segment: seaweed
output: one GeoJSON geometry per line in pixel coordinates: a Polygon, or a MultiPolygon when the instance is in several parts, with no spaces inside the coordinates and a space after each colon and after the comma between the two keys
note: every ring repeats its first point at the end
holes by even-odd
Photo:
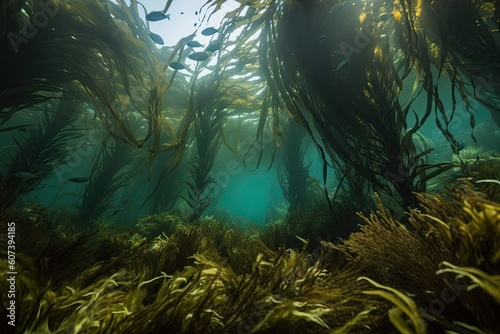
{"type": "Polygon", "coordinates": [[[222,82],[218,74],[216,73],[212,75],[199,80],[196,95],[192,90],[191,102],[194,113],[194,142],[193,155],[188,168],[188,175],[190,178],[186,183],[188,187],[187,192],[187,197],[183,197],[191,210],[189,221],[195,221],[211,203],[211,193],[216,185],[210,173],[214,165],[217,153],[221,143],[221,132],[227,116],[226,109],[230,103],[228,90],[222,82]]]}
{"type": "Polygon", "coordinates": [[[281,163],[278,169],[278,180],[283,194],[289,205],[288,211],[294,213],[300,212],[302,210],[307,211],[317,198],[314,197],[312,188],[314,184],[310,182],[309,170],[311,163],[307,161],[306,155],[307,151],[306,137],[307,132],[303,129],[290,121],[284,124],[283,129],[283,133],[281,145],[281,163]]]}
{"type": "Polygon", "coordinates": [[[10,157],[8,174],[1,179],[0,212],[3,212],[17,201],[30,192],[43,187],[43,181],[58,175],[55,166],[63,164],[70,153],[67,149],[69,144],[82,136],[82,132],[70,125],[77,120],[81,106],[81,102],[63,96],[52,114],[48,113],[42,114],[40,123],[36,126],[30,127],[26,135],[21,138],[12,137],[15,143],[14,156],[10,157]]]}
{"type": "MultiPolygon", "coordinates": [[[[2,29],[2,47],[5,51],[0,60],[2,76],[11,79],[2,81],[0,113],[2,125],[19,111],[42,103],[63,92],[80,100],[90,102],[95,108],[94,119],[100,121],[114,138],[136,147],[149,145],[151,161],[160,149],[160,136],[162,127],[171,128],[170,123],[161,112],[163,96],[170,86],[166,84],[165,70],[167,65],[160,62],[147,30],[137,11],[136,0],[129,5],[122,1],[76,1],[71,4],[41,1],[28,2],[13,0],[2,6],[2,17],[9,17],[2,29]],[[127,103],[146,119],[147,125],[145,134],[139,134],[122,112],[127,103]],[[35,22],[41,11],[47,18],[46,25],[38,28],[31,25],[36,30],[29,39],[23,37],[23,27],[35,22]],[[18,44],[10,41],[16,36],[22,39],[18,44]]],[[[174,141],[168,146],[172,148],[179,144],[174,141]]],[[[178,48],[172,54],[172,58],[179,52],[178,48]]]]}
{"type": "MultiPolygon", "coordinates": [[[[450,125],[456,109],[455,90],[471,112],[469,97],[480,94],[474,77],[497,67],[491,33],[498,20],[498,2],[472,2],[432,1],[361,2],[331,1],[243,1],[224,18],[216,41],[224,46],[214,57],[215,64],[196,65],[188,86],[177,71],[165,71],[172,60],[182,61],[188,36],[167,51],[156,51],[137,12],[137,1],[76,1],[60,4],[60,13],[16,54],[2,53],[0,73],[11,78],[0,85],[0,116],[4,131],[18,130],[22,113],[54,98],[62,109],[74,103],[78,112],[91,101],[95,111],[80,115],[104,126],[103,146],[96,157],[79,212],[80,225],[73,215],[56,215],[46,208],[18,201],[41,184],[33,178],[23,186],[7,186],[8,210],[2,218],[16,217],[22,242],[17,257],[16,303],[19,329],[25,332],[157,333],[161,332],[196,333],[362,333],[498,332],[500,253],[497,158],[488,153],[468,159],[459,149],[450,125]],[[241,155],[238,139],[233,144],[226,135],[228,117],[259,115],[254,146],[263,146],[265,125],[270,125],[274,142],[273,161],[283,135],[283,149],[291,132],[282,122],[284,113],[303,127],[320,153],[323,164],[323,186],[328,202],[305,209],[311,189],[319,184],[306,177],[307,166],[299,138],[286,163],[302,177],[294,189],[290,172],[286,186],[292,208],[289,215],[260,231],[200,215],[211,202],[212,169],[223,141],[247,166],[249,153],[241,155]],[[134,177],[130,157],[145,152],[152,175],[162,188],[188,151],[191,155],[187,194],[190,216],[182,218],[171,212],[145,217],[124,231],[101,226],[104,234],[87,235],[89,228],[111,208],[119,191],[134,177]],[[455,149],[456,161],[430,165],[427,159],[432,147],[417,144],[423,139],[417,132],[434,114],[436,125],[455,149]],[[463,174],[440,193],[426,193],[428,182],[457,168],[463,174]],[[452,85],[452,112],[445,109],[439,83],[445,73],[452,85]],[[339,185],[333,192],[326,185],[328,165],[338,168],[339,185]],[[340,49],[340,43],[368,36],[362,48],[340,49]],[[181,97],[164,96],[186,90],[187,109],[177,108],[181,97]],[[305,239],[318,240],[323,229],[332,234],[318,246],[305,239]],[[413,111],[418,96],[426,101],[422,110],[413,111]],[[229,37],[236,28],[242,28],[237,40],[229,37]],[[139,118],[147,121],[144,129],[137,125],[139,118]],[[372,212],[374,190],[378,211],[372,212]],[[213,73],[201,76],[203,65],[213,73]],[[399,207],[385,204],[390,201],[400,201],[399,207]]],[[[3,21],[0,33],[21,32],[23,24],[33,19],[43,1],[9,1],[0,5],[3,21]]],[[[59,136],[71,140],[78,132],[69,116],[53,119],[44,113],[45,123],[27,131],[31,147],[39,142],[48,147],[43,133],[51,134],[54,146],[60,148],[59,136]]],[[[35,167],[44,180],[51,175],[44,157],[37,166],[23,157],[14,158],[30,171],[35,167]]],[[[225,0],[207,0],[202,8],[204,19],[220,9],[225,0]]],[[[3,249],[0,266],[5,274],[10,268],[3,249]]],[[[0,280],[1,291],[9,291],[8,280],[0,280]]],[[[263,161],[261,149],[256,166],[263,161]]],[[[8,39],[0,41],[8,49],[8,39]]]]}
{"type": "Polygon", "coordinates": [[[95,224],[97,219],[101,218],[105,213],[115,205],[117,192],[129,184],[135,166],[128,163],[136,153],[132,149],[132,147],[123,143],[117,142],[110,139],[105,144],[95,158],[87,185],[86,186],[81,201],[78,205],[78,214],[80,223],[91,231],[98,227],[95,224]]]}
{"type": "MultiPolygon", "coordinates": [[[[264,246],[265,238],[256,236],[254,231],[242,231],[228,224],[205,218],[200,224],[180,223],[171,235],[162,234],[149,240],[137,234],[115,234],[115,245],[123,251],[112,258],[97,260],[100,248],[86,248],[93,240],[72,236],[72,241],[50,241],[50,228],[35,228],[38,237],[44,236],[45,244],[34,245],[28,253],[19,254],[19,264],[26,274],[19,277],[18,297],[24,306],[19,310],[23,330],[82,331],[128,333],[139,332],[156,333],[167,329],[185,333],[231,333],[236,331],[286,333],[341,333],[346,331],[388,333],[404,332],[429,333],[448,330],[460,333],[497,331],[499,258],[498,229],[498,204],[473,188],[474,184],[463,181],[440,194],[417,194],[421,208],[409,210],[407,222],[411,229],[394,219],[379,200],[379,210],[368,215],[360,215],[365,224],[342,243],[323,241],[320,248],[310,253],[305,239],[300,249],[277,247],[274,251],[264,246]],[[64,266],[75,268],[70,272],[65,271],[50,284],[51,271],[64,266]],[[37,261],[37,247],[46,247],[41,256],[47,261],[37,261]],[[83,256],[86,262],[73,260],[83,256]],[[36,279],[34,274],[39,272],[42,279],[36,279]]],[[[23,229],[28,235],[33,232],[27,224],[23,229]]]]}

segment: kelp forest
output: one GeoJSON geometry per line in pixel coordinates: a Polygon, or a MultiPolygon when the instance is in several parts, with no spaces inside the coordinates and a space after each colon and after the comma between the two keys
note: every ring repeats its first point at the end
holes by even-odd
{"type": "Polygon", "coordinates": [[[176,31],[175,17],[189,1],[61,0],[3,0],[0,5],[0,287],[1,333],[403,333],[500,334],[500,36],[500,0],[206,0],[189,2],[198,19],[187,33],[173,43],[163,41],[170,34],[157,27],[166,22],[176,31]]]}

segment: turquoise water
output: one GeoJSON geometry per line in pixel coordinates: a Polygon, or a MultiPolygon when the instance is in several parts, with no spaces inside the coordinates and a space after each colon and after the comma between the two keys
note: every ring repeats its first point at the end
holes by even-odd
{"type": "MultiPolygon", "coordinates": [[[[44,115],[51,115],[64,105],[65,99],[55,95],[50,101],[16,112],[0,136],[4,153],[1,168],[2,175],[23,186],[35,180],[39,184],[17,198],[51,208],[62,209],[78,214],[78,210],[85,210],[83,204],[85,198],[91,208],[102,206],[97,217],[132,225],[139,217],[164,211],[178,211],[184,214],[194,210],[203,215],[225,216],[235,220],[264,224],[287,213],[289,205],[280,185],[279,172],[283,165],[283,145],[288,133],[281,133],[287,114],[281,115],[281,127],[275,128],[275,138],[271,133],[271,120],[265,124],[262,138],[256,140],[260,106],[239,110],[234,105],[223,110],[232,115],[222,127],[227,138],[220,142],[213,163],[205,176],[208,181],[200,194],[190,193],[189,184],[196,181],[190,172],[200,155],[192,125],[184,142],[177,146],[172,145],[172,133],[178,130],[186,111],[193,70],[200,60],[184,58],[186,66],[174,75],[173,68],[165,66],[166,77],[173,78],[173,89],[163,97],[163,115],[173,124],[162,128],[160,143],[154,158],[148,150],[152,139],[144,145],[123,145],[124,137],[110,139],[99,111],[87,100],[76,107],[77,118],[62,127],[59,134],[74,128],[73,137],[64,139],[46,138],[48,146],[58,144],[58,151],[47,160],[23,158],[23,153],[42,156],[50,150],[35,145],[51,127],[50,122],[56,123],[57,117],[44,119],[44,115]],[[91,192],[90,184],[104,183],[114,178],[119,179],[118,186],[105,198],[97,199],[104,190],[91,192]],[[46,168],[36,174],[30,168],[38,164],[46,168]],[[129,149],[125,156],[115,155],[118,151],[129,149]],[[101,181],[97,176],[101,170],[104,176],[101,181]],[[188,200],[189,196],[199,196],[196,200],[188,200]],[[246,117],[248,121],[240,121],[238,117],[246,117]],[[194,209],[188,205],[198,205],[194,209]]],[[[219,54],[229,54],[233,50],[217,40],[221,31],[214,28],[208,35],[200,33],[207,27],[218,27],[225,11],[237,8],[237,3],[228,2],[222,11],[207,21],[197,5],[175,2],[170,11],[171,19],[148,23],[146,29],[163,37],[167,45],[173,46],[179,39],[179,31],[195,32],[197,36],[190,38],[203,43],[218,42],[222,48],[205,57],[214,57],[197,74],[193,96],[215,85],[215,81],[203,86],[204,80],[216,75],[214,65],[219,54]],[[175,34],[169,32],[174,25],[177,29],[175,34]]],[[[468,111],[461,97],[457,97],[453,119],[447,127],[462,147],[481,147],[487,150],[499,149],[500,132],[492,120],[490,112],[474,98],[468,97],[472,108],[468,111]],[[476,124],[471,126],[471,114],[476,124]]],[[[313,125],[311,134],[306,134],[304,162],[307,176],[333,194],[341,183],[332,164],[328,161],[327,175],[322,174],[325,164],[320,154],[320,149],[326,150],[326,143],[313,125]]],[[[113,111],[127,120],[119,131],[132,130],[138,137],[144,136],[152,122],[144,118],[145,114],[125,92],[111,94],[113,111]]],[[[442,115],[432,113],[419,132],[434,151],[425,156],[430,163],[449,162],[453,157],[453,151],[448,141],[436,125],[436,118],[441,121],[442,115]]],[[[435,83],[448,118],[452,113],[452,88],[450,79],[443,75],[435,83]]],[[[426,108],[426,94],[422,93],[413,101],[407,123],[408,130],[415,124],[414,112],[421,120],[426,108]]],[[[414,72],[405,82],[400,98],[402,104],[406,103],[416,76],[414,72]]],[[[147,38],[148,45],[160,59],[167,58],[172,49],[154,44],[147,38]]],[[[349,61],[333,71],[356,70],[356,64],[349,61]]],[[[147,10],[161,9],[164,1],[156,1],[147,4],[147,10]]],[[[124,84],[118,79],[110,82],[118,92],[124,84]]],[[[263,104],[262,89],[253,96],[258,104],[263,104]]],[[[240,66],[238,57],[233,57],[230,69],[240,66]]],[[[256,64],[256,58],[244,62],[243,67],[256,64]]],[[[233,36],[223,41],[229,44],[237,42],[233,36]]],[[[258,82],[263,79],[254,75],[258,69],[253,69],[254,81],[258,82]]],[[[233,75],[232,81],[249,74],[233,75]]],[[[435,67],[431,73],[437,78],[439,73],[435,67]]],[[[417,150],[424,151],[426,146],[417,146],[417,150]]],[[[217,141],[212,138],[199,141],[217,141]]],[[[139,59],[131,56],[130,61],[139,59]]],[[[188,49],[187,54],[196,50],[188,49]]],[[[100,106],[100,101],[92,101],[100,106]]]]}

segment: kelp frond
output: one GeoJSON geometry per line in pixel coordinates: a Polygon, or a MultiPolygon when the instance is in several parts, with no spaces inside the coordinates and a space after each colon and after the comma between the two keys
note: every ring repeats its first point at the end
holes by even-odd
{"type": "Polygon", "coordinates": [[[472,284],[466,289],[469,291],[478,287],[482,289],[490,295],[495,299],[497,303],[500,303],[500,275],[490,275],[479,269],[471,267],[462,267],[456,266],[448,262],[444,261],[442,264],[445,268],[438,270],[436,274],[448,273],[446,272],[457,274],[458,278],[463,277],[467,277],[471,279],[474,284],[472,284]]]}
{"type": "Polygon", "coordinates": [[[388,300],[396,306],[396,308],[392,308],[388,313],[391,321],[398,330],[402,333],[424,334],[426,333],[424,320],[422,318],[419,313],[418,308],[414,301],[410,297],[395,289],[378,283],[366,277],[361,277],[357,280],[365,280],[381,290],[377,290],[363,291],[363,293],[382,297],[388,300]],[[403,318],[403,314],[407,316],[410,320],[410,324],[403,318]]]}
{"type": "Polygon", "coordinates": [[[66,163],[66,159],[72,152],[67,149],[70,144],[83,135],[73,124],[78,118],[82,105],[80,101],[71,99],[67,96],[63,96],[53,113],[46,113],[42,115],[38,125],[28,128],[26,136],[18,137],[13,137],[15,144],[15,153],[10,158],[8,175],[0,179],[0,212],[4,210],[30,192],[43,187],[42,182],[53,177],[57,177],[60,184],[62,180],[62,174],[57,166],[66,163]]]}

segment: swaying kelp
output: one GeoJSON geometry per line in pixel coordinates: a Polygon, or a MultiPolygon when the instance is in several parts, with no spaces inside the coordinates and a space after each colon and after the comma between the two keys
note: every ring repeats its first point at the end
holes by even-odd
{"type": "MultiPolygon", "coordinates": [[[[418,194],[422,209],[408,212],[412,231],[393,219],[384,207],[367,217],[363,215],[366,225],[339,246],[325,241],[323,247],[312,252],[281,248],[271,251],[256,237],[227,224],[207,218],[199,225],[184,223],[170,215],[156,215],[155,220],[165,219],[166,233],[148,240],[138,233],[146,232],[151,237],[151,229],[116,234],[111,231],[105,242],[115,248],[112,258],[99,256],[103,248],[97,246],[98,236],[72,236],[64,242],[57,233],[50,239],[51,230],[44,226],[31,226],[34,213],[22,213],[23,252],[18,255],[18,264],[25,273],[18,282],[17,297],[23,307],[19,308],[19,326],[23,331],[116,333],[159,332],[167,330],[182,333],[232,333],[237,332],[270,333],[337,333],[352,332],[397,333],[431,333],[449,331],[460,333],[494,333],[498,331],[498,277],[500,273],[499,206],[471,188],[471,184],[460,184],[441,195],[418,194]],[[47,242],[31,242],[45,234],[47,242]],[[61,266],[71,266],[71,271],[63,270],[61,266]]],[[[0,261],[1,268],[8,268],[5,258],[0,261]]],[[[3,289],[8,289],[6,280],[1,280],[3,289]]],[[[39,213],[49,218],[49,212],[39,213]]]]}
{"type": "Polygon", "coordinates": [[[311,175],[309,171],[311,162],[307,161],[306,153],[308,148],[306,137],[307,134],[305,130],[289,120],[283,127],[283,135],[280,148],[281,158],[281,163],[278,172],[278,180],[284,196],[287,200],[289,205],[289,212],[299,213],[302,210],[307,210],[315,201],[320,199],[315,197],[312,188],[315,182],[310,182],[311,175]]]}
{"type": "MultiPolygon", "coordinates": [[[[467,288],[471,283],[463,276],[448,276],[443,273],[452,272],[460,273],[460,269],[452,270],[438,270],[444,265],[451,267],[448,263],[478,269],[464,269],[464,272],[470,272],[483,285],[500,272],[499,262],[498,225],[500,221],[498,214],[498,203],[490,202],[480,193],[473,191],[467,183],[452,188],[444,195],[419,194],[422,211],[412,210],[409,214],[409,222],[414,231],[410,231],[391,217],[386,209],[364,218],[367,223],[360,233],[356,233],[340,247],[352,260],[360,264],[368,277],[382,285],[376,294],[390,300],[402,311],[412,318],[413,333],[425,333],[444,328],[463,333],[467,332],[465,328],[475,328],[494,332],[498,325],[493,318],[499,307],[487,294],[497,295],[493,286],[485,293],[480,290],[467,288]],[[401,298],[407,300],[408,306],[416,303],[418,310],[411,306],[411,314],[406,306],[384,292],[388,288],[401,298]],[[420,327],[425,318],[427,328],[420,327]],[[401,268],[411,268],[412,274],[401,268]],[[483,309],[485,302],[489,305],[488,309],[483,309]]],[[[388,315],[397,328],[401,330],[403,324],[399,315],[392,311],[388,315]]]]}
{"type": "MultiPolygon", "coordinates": [[[[40,183],[55,176],[62,178],[58,173],[57,166],[64,163],[70,153],[67,149],[71,142],[83,135],[77,128],[69,126],[78,118],[78,113],[82,104],[66,96],[61,99],[53,112],[30,117],[29,123],[39,118],[40,124],[26,128],[26,135],[20,135],[13,137],[15,143],[13,156],[10,156],[9,169],[5,176],[0,178],[0,216],[15,202],[31,191],[45,186],[40,183]]],[[[31,115],[36,114],[35,110],[30,110],[31,115]]]]}
{"type": "MultiPolygon", "coordinates": [[[[496,73],[497,41],[493,35],[498,14],[496,2],[477,4],[463,0],[460,8],[445,0],[436,2],[397,2],[392,5],[383,2],[372,5],[331,1],[301,2],[256,1],[246,2],[227,14],[215,42],[224,48],[217,51],[217,66],[229,82],[238,81],[230,76],[258,69],[269,85],[265,88],[259,81],[243,84],[261,97],[257,141],[262,140],[264,126],[270,117],[274,136],[280,135],[279,112],[287,112],[314,136],[327,163],[326,153],[339,165],[355,168],[376,189],[392,194],[394,189],[398,192],[404,207],[415,203],[412,191],[423,191],[427,181],[452,166],[446,164],[431,166],[422,161],[430,151],[416,151],[412,141],[413,136],[435,109],[437,125],[455,149],[458,145],[448,127],[455,109],[455,91],[457,87],[466,107],[470,109],[468,95],[479,95],[477,81],[486,77],[486,67],[496,73]],[[442,71],[451,78],[453,103],[452,114],[447,114],[437,88],[442,71]],[[423,91],[427,93],[425,110],[415,117],[411,111],[412,101],[423,91]],[[416,72],[417,81],[407,102],[398,98],[406,82],[416,72]],[[242,28],[238,40],[230,39],[230,32],[242,28]],[[462,76],[471,77],[472,94],[467,88],[462,76]],[[453,30],[463,20],[470,29],[453,30]],[[444,25],[439,23],[440,12],[447,13],[444,25]],[[456,43],[449,44],[449,32],[453,32],[456,43]],[[354,147],[360,154],[353,154],[354,147]]],[[[11,51],[2,54],[2,73],[13,80],[5,81],[2,90],[2,123],[6,122],[19,110],[54,97],[57,91],[68,90],[74,95],[92,102],[97,112],[95,120],[103,123],[114,137],[138,147],[148,144],[150,164],[160,148],[174,150],[169,167],[178,165],[188,141],[189,128],[194,120],[194,111],[189,107],[176,130],[161,111],[164,93],[172,86],[177,72],[165,71],[170,63],[186,59],[185,46],[194,36],[188,36],[175,45],[162,64],[139,16],[137,3],[100,1],[63,3],[9,1],[2,5],[4,21],[2,32],[4,46],[11,51]],[[49,17],[45,26],[36,28],[29,40],[22,34],[24,27],[37,18],[36,13],[45,11],[49,17]],[[147,132],[139,134],[130,124],[126,114],[131,108],[147,120],[147,132]],[[160,140],[161,130],[168,132],[169,140],[160,140]],[[22,76],[12,71],[22,68],[22,76]]],[[[207,16],[220,9],[224,1],[208,0],[203,8],[207,16]]],[[[238,106],[257,106],[247,95],[246,101],[239,98],[238,106]]],[[[495,97],[496,89],[478,97],[481,101],[493,104],[483,96],[495,97]]],[[[493,75],[492,86],[497,82],[493,75]]]]}
{"type": "MultiPolygon", "coordinates": [[[[443,119],[436,117],[436,124],[448,136],[452,144],[456,144],[447,129],[455,114],[456,108],[456,89],[466,105],[467,110],[471,111],[470,97],[474,97],[489,108],[496,123],[499,124],[500,117],[498,101],[500,94],[499,86],[500,68],[500,41],[497,36],[499,27],[499,8],[498,1],[440,0],[438,1],[401,1],[401,12],[408,25],[402,45],[406,53],[411,54],[417,61],[416,65],[422,77],[421,81],[428,93],[434,94],[435,105],[443,119]],[[445,109],[438,96],[438,86],[432,83],[431,65],[435,65],[439,69],[438,76],[442,73],[447,73],[452,83],[452,106],[451,113],[445,109]]],[[[470,122],[472,129],[475,124],[474,115],[470,112],[470,122]]]]}
{"type": "Polygon", "coordinates": [[[399,97],[406,74],[400,75],[397,68],[398,64],[404,64],[392,50],[394,41],[391,31],[398,23],[393,20],[380,22],[375,18],[387,8],[367,8],[362,4],[346,4],[333,11],[331,2],[318,1],[313,3],[290,2],[284,4],[282,17],[278,18],[277,25],[269,21],[265,38],[273,42],[263,46],[269,51],[262,53],[274,74],[268,79],[288,102],[287,107],[296,117],[319,133],[328,152],[333,159],[341,161],[368,180],[372,186],[390,194],[393,188],[398,192],[404,206],[414,205],[413,190],[424,190],[426,179],[451,166],[427,166],[420,159],[431,151],[416,152],[411,136],[426,122],[428,112],[422,117],[410,112],[412,99],[404,106],[400,105],[399,97]],[[430,168],[437,170],[426,176],[430,168]],[[276,55],[281,62],[273,61],[276,55]]]}
{"type": "Polygon", "coordinates": [[[139,219],[137,227],[141,235],[148,238],[152,238],[163,234],[167,235],[171,235],[178,225],[181,225],[182,222],[183,221],[176,216],[165,212],[161,213],[147,216],[139,219]]]}
{"type": "MultiPolygon", "coordinates": [[[[472,112],[470,98],[474,93],[474,82],[467,84],[462,76],[486,79],[486,74],[472,74],[468,67],[484,70],[490,67],[497,69],[498,47],[493,36],[498,11],[493,10],[495,2],[480,4],[463,0],[461,7],[450,1],[418,2],[398,1],[392,4],[386,2],[354,3],[334,1],[255,1],[241,3],[240,7],[227,15],[226,27],[245,27],[236,48],[251,54],[251,45],[258,45],[261,72],[268,84],[260,111],[259,136],[269,116],[273,118],[272,128],[275,135],[280,134],[278,112],[285,111],[308,130],[324,147],[320,149],[325,156],[325,170],[327,162],[326,154],[347,171],[353,168],[377,190],[393,195],[396,190],[404,207],[416,204],[413,191],[425,191],[427,181],[454,166],[446,163],[430,165],[425,161],[432,148],[418,151],[413,142],[414,135],[434,114],[436,124],[456,153],[459,145],[449,126],[454,117],[458,102],[455,97],[457,90],[467,110],[472,112]],[[451,112],[445,108],[438,86],[442,80],[449,80],[451,84],[452,107],[451,112]],[[422,95],[425,101],[423,110],[412,110],[416,98],[422,95]],[[454,41],[449,42],[449,32],[462,21],[467,21],[467,33],[463,26],[453,31],[454,41]],[[253,43],[249,37],[260,31],[259,43],[253,43]],[[438,13],[446,13],[444,25],[438,13]],[[410,93],[401,94],[404,88],[410,93]],[[447,73],[448,79],[440,74],[447,73]]],[[[207,1],[206,6],[218,10],[224,1],[207,1]]],[[[491,87],[496,88],[497,78],[488,78],[491,87]]],[[[488,90],[482,97],[495,96],[496,92],[488,90]]],[[[471,112],[471,128],[474,128],[474,117],[471,112]]]]}
{"type": "MultiPolygon", "coordinates": [[[[153,44],[148,35],[144,23],[138,16],[137,3],[132,1],[130,7],[123,1],[114,2],[108,1],[26,1],[13,0],[2,4],[3,21],[1,40],[3,51],[0,60],[0,72],[6,80],[2,81],[0,110],[1,124],[5,123],[18,111],[55,97],[62,91],[70,92],[72,96],[92,103],[95,109],[95,120],[103,124],[115,139],[124,141],[136,147],[142,147],[147,141],[152,159],[159,148],[162,128],[171,129],[168,120],[161,114],[162,98],[168,87],[165,71],[167,65],[162,66],[157,57],[153,44]],[[147,131],[143,134],[137,134],[135,129],[130,126],[126,113],[132,109],[147,120],[147,131]],[[38,20],[41,12],[48,18],[40,27],[38,20]],[[24,31],[29,31],[29,38],[25,37],[24,31]]],[[[175,56],[180,48],[175,48],[171,56],[175,56]]],[[[169,144],[177,145],[175,138],[169,144]]]]}
{"type": "Polygon", "coordinates": [[[117,210],[110,214],[115,215],[121,208],[116,208],[116,199],[117,191],[126,187],[134,174],[134,166],[127,163],[133,159],[136,154],[129,145],[109,139],[96,156],[90,174],[81,202],[78,207],[78,215],[83,226],[89,227],[91,223],[95,223],[95,220],[101,217],[107,211],[114,208],[117,210]]]}
{"type": "Polygon", "coordinates": [[[178,180],[184,180],[186,176],[185,161],[181,161],[179,165],[173,169],[169,169],[165,170],[164,168],[173,158],[171,152],[160,152],[155,159],[153,163],[153,170],[164,170],[164,174],[159,175],[158,178],[151,178],[153,185],[157,185],[157,189],[152,197],[150,198],[148,208],[150,213],[158,213],[164,211],[172,210],[177,203],[180,194],[184,188],[183,182],[178,180]],[[157,169],[154,168],[158,165],[157,169]]]}
{"type": "Polygon", "coordinates": [[[461,176],[470,178],[472,182],[476,182],[476,187],[486,194],[490,200],[500,202],[500,188],[495,180],[500,180],[500,157],[496,156],[490,152],[483,152],[479,150],[473,155],[465,156],[461,154],[458,165],[460,166],[458,169],[461,176]]]}
{"type": "Polygon", "coordinates": [[[192,210],[189,220],[194,221],[199,217],[206,207],[211,204],[210,197],[215,185],[210,173],[213,167],[217,153],[221,143],[221,132],[227,116],[226,108],[230,105],[230,94],[216,74],[200,80],[196,96],[192,90],[191,103],[194,114],[194,134],[193,153],[189,168],[189,173],[190,179],[187,183],[188,188],[186,201],[192,210]]]}
{"type": "MultiPolygon", "coordinates": [[[[53,215],[39,206],[17,212],[21,242],[16,260],[19,272],[16,288],[18,329],[22,332],[61,333],[359,333],[494,333],[498,332],[500,243],[497,163],[491,160],[430,165],[424,160],[432,149],[414,144],[418,129],[433,116],[455,151],[459,148],[449,128],[452,117],[445,109],[437,86],[446,74],[465,102],[479,88],[462,80],[472,54],[460,46],[474,47],[474,43],[452,42],[443,37],[437,12],[451,6],[451,1],[344,2],[332,1],[237,1],[242,5],[227,14],[214,42],[221,47],[210,59],[200,59],[188,86],[172,63],[185,61],[185,44],[193,39],[192,34],[167,51],[158,54],[137,14],[137,2],[77,1],[56,3],[60,11],[30,41],[19,46],[19,58],[3,53],[0,74],[13,75],[14,65],[27,64],[22,75],[1,84],[0,114],[3,123],[10,122],[29,106],[70,94],[94,106],[86,115],[107,129],[101,154],[96,158],[77,217],[53,215]],[[292,134],[280,121],[284,112],[305,128],[320,151],[323,162],[340,168],[341,183],[330,213],[297,215],[293,230],[285,219],[274,223],[267,231],[242,231],[237,225],[199,216],[209,199],[211,180],[210,173],[222,142],[247,163],[245,150],[227,126],[229,117],[258,114],[256,144],[262,143],[265,125],[270,125],[277,149],[280,137],[292,134]],[[167,153],[166,171],[180,164],[184,151],[195,152],[188,196],[193,215],[185,219],[170,212],[147,217],[124,230],[106,223],[90,237],[82,233],[78,218],[87,224],[108,212],[120,190],[131,180],[130,154],[144,153],[153,159],[161,149],[167,153]],[[403,224],[381,204],[378,213],[360,214],[364,226],[345,241],[332,238],[313,250],[302,236],[315,224],[335,220],[341,224],[355,210],[370,208],[373,188],[394,197],[410,208],[403,224]],[[414,193],[425,188],[428,180],[458,165],[470,183],[456,183],[442,194],[414,193]],[[413,110],[417,96],[426,98],[423,110],[413,110]],[[165,95],[170,89],[186,93],[171,100],[165,95]],[[415,77],[414,90],[405,95],[403,91],[415,77]],[[237,39],[231,38],[231,31],[242,28],[237,39]],[[148,122],[145,128],[136,125],[138,119],[148,122]],[[179,107],[185,95],[187,105],[179,107]],[[132,146],[147,148],[138,152],[132,146]]],[[[457,16],[477,18],[477,30],[455,38],[479,38],[480,49],[492,43],[487,36],[499,14],[489,8],[498,1],[466,6],[457,16]]],[[[18,31],[41,7],[41,1],[8,1],[1,4],[3,19],[2,36],[18,31]]],[[[218,10],[225,0],[209,0],[202,10],[218,10]]],[[[4,248],[0,258],[2,274],[10,269],[4,248]]],[[[495,50],[487,50],[492,68],[496,70],[495,50]]],[[[57,135],[77,134],[59,124],[57,135]]],[[[9,281],[1,277],[0,291],[9,290],[9,281]]],[[[167,180],[160,171],[150,171],[156,180],[167,180]]],[[[483,60],[469,71],[481,74],[483,60]]],[[[0,312],[7,313],[7,303],[0,303],[0,312]]],[[[1,330],[7,328],[5,316],[0,324],[1,330]]],[[[6,243],[6,233],[0,234],[1,244],[6,243]]],[[[63,116],[60,124],[73,122],[63,116]]],[[[36,167],[45,177],[48,170],[36,167]]]]}

